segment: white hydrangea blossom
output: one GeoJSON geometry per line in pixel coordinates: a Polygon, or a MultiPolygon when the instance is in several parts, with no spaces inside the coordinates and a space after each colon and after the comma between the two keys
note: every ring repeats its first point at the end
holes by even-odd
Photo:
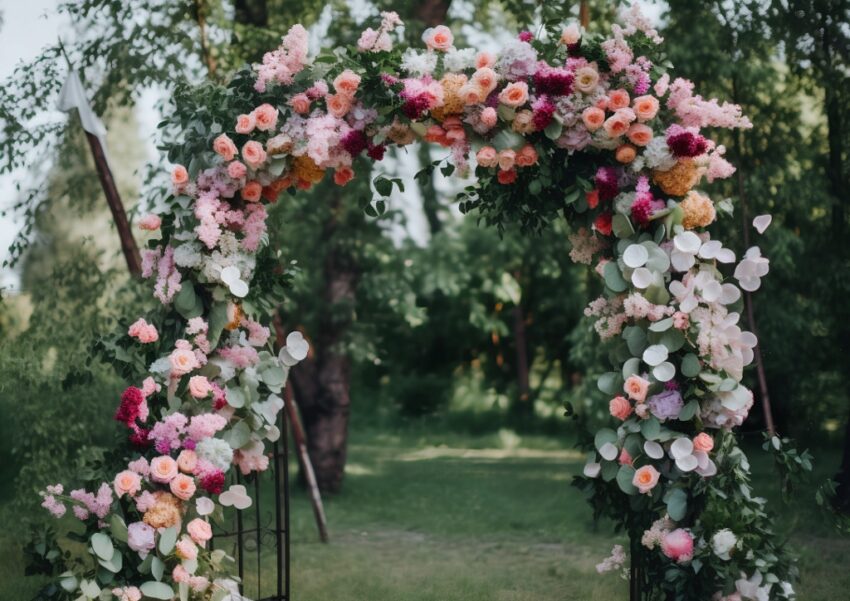
{"type": "Polygon", "coordinates": [[[436,53],[430,52],[418,52],[412,49],[407,49],[402,57],[401,69],[410,74],[416,76],[422,76],[432,74],[436,67],[438,57],[436,53]]]}
{"type": "Polygon", "coordinates": [[[657,169],[661,171],[667,171],[676,165],[677,159],[671,154],[665,138],[660,136],[655,136],[647,145],[644,150],[643,157],[645,165],[652,169],[657,169]]]}
{"type": "Polygon", "coordinates": [[[187,242],[176,247],[174,251],[174,260],[176,265],[180,267],[193,269],[199,267],[202,262],[202,255],[196,244],[190,243],[187,242]]]}
{"type": "Polygon", "coordinates": [[[444,66],[446,70],[454,72],[459,72],[473,67],[475,63],[476,50],[470,48],[460,49],[452,48],[444,54],[444,66]]]}
{"type": "Polygon", "coordinates": [[[198,443],[195,450],[199,458],[208,461],[217,468],[223,471],[227,470],[231,463],[233,456],[233,451],[229,443],[222,439],[216,438],[205,438],[198,443]]]}

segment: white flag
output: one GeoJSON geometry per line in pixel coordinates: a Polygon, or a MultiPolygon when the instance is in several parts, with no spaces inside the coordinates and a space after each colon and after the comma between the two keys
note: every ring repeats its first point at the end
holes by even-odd
{"type": "Polygon", "coordinates": [[[58,109],[67,112],[77,108],[84,129],[98,138],[105,156],[106,154],[106,128],[91,108],[80,79],[75,70],[70,69],[67,78],[62,87],[57,105],[58,109]]]}

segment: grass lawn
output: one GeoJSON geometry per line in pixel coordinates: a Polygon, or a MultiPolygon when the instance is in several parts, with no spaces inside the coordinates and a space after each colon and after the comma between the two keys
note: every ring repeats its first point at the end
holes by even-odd
{"type": "MultiPolygon", "coordinates": [[[[344,493],[325,502],[333,539],[330,545],[319,544],[306,494],[296,489],[292,501],[292,595],[295,601],[515,601],[615,600],[627,598],[625,583],[614,575],[598,576],[593,567],[618,540],[605,523],[594,529],[586,502],[570,484],[571,477],[581,469],[583,458],[567,446],[543,437],[518,438],[511,434],[476,436],[370,433],[355,431],[352,436],[344,493]]],[[[773,509],[779,514],[778,529],[789,536],[800,555],[803,580],[798,589],[800,601],[834,601],[848,598],[850,572],[846,571],[850,541],[832,534],[813,506],[813,490],[801,490],[789,507],[779,502],[769,463],[753,449],[753,462],[760,490],[771,499],[773,509]]],[[[25,601],[39,583],[21,578],[22,565],[15,544],[0,537],[0,601],[25,601]]],[[[823,460],[817,478],[826,478],[832,465],[830,457],[823,460]]]]}

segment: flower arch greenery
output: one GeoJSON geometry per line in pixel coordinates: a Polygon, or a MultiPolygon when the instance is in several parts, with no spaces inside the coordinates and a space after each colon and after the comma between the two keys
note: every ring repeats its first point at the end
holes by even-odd
{"type": "MultiPolygon", "coordinates": [[[[452,32],[441,26],[423,33],[423,51],[395,45],[401,23],[395,13],[383,13],[380,25],[363,32],[356,46],[308,57],[306,29],[295,25],[260,65],[238,72],[228,85],[177,89],[175,114],[160,125],[183,136],[168,147],[173,191],[139,226],[158,234],[143,255],[145,277],[155,277],[154,293],[162,308],[132,324],[125,335],[105,344],[134,385],[124,392],[115,418],[128,427],[127,468],[92,492],[50,486],[43,493],[43,505],[57,517],[70,510],[86,524],[89,551],[62,580],[61,599],[155,598],[230,599],[234,584],[223,553],[208,550],[211,518],[221,505],[248,506],[243,488],[225,487],[229,470],[263,471],[269,463],[265,445],[281,435],[275,424],[288,371],[310,351],[301,333],[292,331],[277,356],[271,350],[268,321],[285,294],[286,275],[266,239],[266,206],[331,176],[340,187],[388,151],[422,140],[446,147],[450,156],[429,168],[476,178],[458,196],[462,212],[476,212],[489,225],[536,231],[562,217],[573,227],[571,259],[594,267],[605,290],[586,310],[602,339],[609,340],[612,369],[597,384],[608,396],[613,426],[597,431],[583,475],[576,479],[599,515],[609,516],[631,536],[632,584],[641,593],[668,599],[791,599],[794,568],[772,532],[762,501],[751,493],[747,462],[732,432],[746,417],[754,398],[741,381],[757,340],[739,326],[742,290],[756,290],[769,265],[754,246],[739,260],[705,229],[731,206],[696,190],[701,182],[728,177],[735,171],[706,129],[750,127],[739,107],[695,95],[692,82],[668,75],[658,35],[635,7],[605,37],[583,31],[576,25],[550,24],[536,33],[524,32],[494,53],[454,48],[452,32]]],[[[374,178],[375,199],[363,208],[377,216],[400,179],[374,178]]],[[[617,546],[598,571],[623,569],[627,553],[617,546]]]]}

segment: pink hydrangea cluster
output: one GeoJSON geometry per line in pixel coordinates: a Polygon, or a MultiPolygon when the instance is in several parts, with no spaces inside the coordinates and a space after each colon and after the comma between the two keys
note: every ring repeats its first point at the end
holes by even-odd
{"type": "Polygon", "coordinates": [[[295,75],[301,71],[307,65],[308,39],[308,33],[304,27],[299,24],[292,27],[283,38],[281,46],[276,50],[265,54],[260,65],[256,65],[257,79],[255,86],[258,92],[264,92],[269,82],[273,82],[283,85],[290,85],[295,75]]]}

